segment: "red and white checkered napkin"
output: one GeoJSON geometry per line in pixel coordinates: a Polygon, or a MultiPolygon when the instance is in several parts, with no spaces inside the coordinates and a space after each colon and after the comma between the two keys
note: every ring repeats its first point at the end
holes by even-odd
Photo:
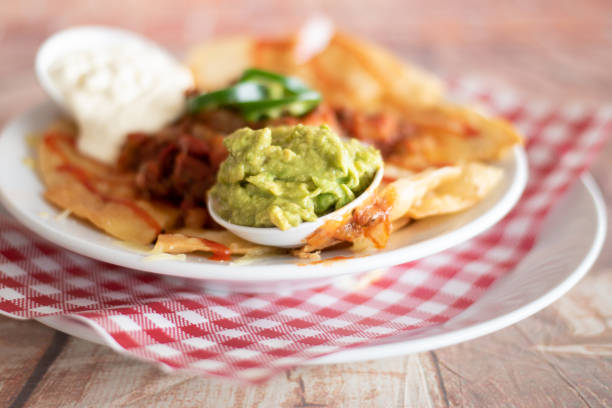
{"type": "Polygon", "coordinates": [[[201,373],[252,382],[262,381],[275,373],[322,355],[369,343],[384,337],[445,322],[474,303],[487,288],[516,265],[534,244],[540,224],[550,208],[587,167],[603,144],[612,126],[610,110],[588,110],[575,105],[554,109],[542,104],[524,102],[507,92],[490,91],[477,81],[461,80],[453,85],[455,96],[476,101],[515,122],[529,140],[527,146],[530,168],[530,180],[524,196],[513,211],[495,227],[468,242],[439,254],[392,268],[366,287],[353,290],[334,286],[283,294],[250,295],[244,294],[210,295],[153,274],[131,271],[76,255],[42,240],[7,217],[0,218],[0,311],[15,318],[30,318],[58,314],[79,315],[104,330],[130,355],[176,368],[195,370],[201,373]]]}

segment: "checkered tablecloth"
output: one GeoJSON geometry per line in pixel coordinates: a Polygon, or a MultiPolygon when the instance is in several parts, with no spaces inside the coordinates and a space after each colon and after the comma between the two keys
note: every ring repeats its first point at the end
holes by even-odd
{"type": "Polygon", "coordinates": [[[367,285],[352,289],[336,285],[281,294],[211,294],[153,274],[138,272],[92,260],[62,249],[38,237],[7,216],[0,216],[0,312],[15,318],[33,318],[52,315],[77,315],[101,328],[129,355],[170,367],[249,382],[260,382],[281,371],[320,356],[373,342],[385,337],[443,323],[472,305],[497,279],[509,273],[535,243],[540,225],[551,208],[591,162],[612,129],[612,109],[588,109],[580,105],[554,106],[522,99],[507,90],[493,89],[474,79],[452,80],[453,95],[456,99],[474,101],[514,122],[527,138],[530,179],[524,195],[513,211],[493,228],[465,243],[436,255],[391,268],[367,285]]]}

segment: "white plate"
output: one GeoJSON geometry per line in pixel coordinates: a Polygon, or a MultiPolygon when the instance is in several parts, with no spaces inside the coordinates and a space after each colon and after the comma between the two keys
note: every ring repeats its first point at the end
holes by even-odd
{"type": "MultiPolygon", "coordinates": [[[[489,228],[503,217],[517,202],[526,184],[528,171],[525,154],[523,148],[515,148],[507,159],[499,163],[505,174],[504,179],[487,198],[469,210],[450,216],[435,217],[421,221],[392,235],[386,248],[373,254],[334,261],[296,266],[300,261],[290,256],[274,256],[249,264],[223,263],[209,260],[201,256],[189,256],[186,261],[168,260],[153,262],[143,260],[143,255],[119,243],[114,239],[92,227],[71,217],[67,219],[57,219],[58,210],[43,199],[44,188],[32,168],[24,164],[24,159],[34,155],[25,139],[28,134],[44,130],[47,124],[59,117],[59,111],[48,102],[28,112],[10,123],[0,137],[0,199],[9,212],[30,229],[45,238],[72,251],[100,260],[134,269],[197,280],[208,288],[226,290],[267,291],[316,285],[335,277],[386,267],[410,261],[433,254],[465,241],[489,228]]],[[[354,255],[349,250],[324,251],[324,258],[354,255]]]]}
{"type": "MultiPolygon", "coordinates": [[[[450,345],[485,335],[515,323],[539,311],[563,295],[582,278],[593,264],[601,250],[605,238],[607,222],[605,206],[599,190],[590,176],[584,176],[581,183],[577,183],[568,194],[551,213],[546,221],[539,239],[534,248],[512,272],[494,284],[485,294],[466,310],[443,324],[411,331],[383,339],[371,345],[359,347],[328,355],[311,361],[316,364],[338,363],[367,360],[425,351],[450,345]]],[[[46,317],[38,320],[44,324],[56,329],[87,340],[107,345],[118,351],[123,351],[112,338],[97,327],[89,326],[84,320],[66,317],[46,317]]]]}

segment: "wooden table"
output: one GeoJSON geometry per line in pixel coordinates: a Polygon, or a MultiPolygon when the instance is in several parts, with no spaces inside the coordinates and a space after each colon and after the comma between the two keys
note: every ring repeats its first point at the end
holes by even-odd
{"type": "MultiPolygon", "coordinates": [[[[451,406],[524,407],[612,407],[612,239],[608,240],[598,262],[586,278],[565,297],[531,318],[492,335],[436,351],[372,362],[296,368],[259,387],[248,387],[187,375],[165,375],[151,365],[125,358],[103,347],[62,334],[39,324],[0,318],[0,406],[65,407],[80,406],[247,407],[447,407],[451,406]]],[[[492,7],[484,0],[427,2],[398,0],[367,3],[354,0],[334,2],[313,1],[233,2],[129,2],[122,0],[99,2],[53,1],[0,1],[0,124],[44,98],[34,79],[32,63],[35,50],[44,37],[63,26],[88,23],[115,24],[142,32],[178,52],[208,36],[245,30],[270,33],[289,29],[306,15],[324,11],[346,30],[370,37],[438,73],[475,74],[506,82],[533,98],[604,103],[612,99],[612,7],[604,0],[499,2],[492,7]]],[[[612,204],[612,146],[608,146],[592,170],[608,202],[612,204]]]]}

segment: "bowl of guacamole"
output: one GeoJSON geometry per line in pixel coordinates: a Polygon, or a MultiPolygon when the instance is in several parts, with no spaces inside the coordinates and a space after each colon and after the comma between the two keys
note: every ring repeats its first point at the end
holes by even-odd
{"type": "Polygon", "coordinates": [[[344,140],[327,126],[307,126],[301,125],[258,129],[242,128],[223,140],[229,154],[220,167],[216,183],[209,191],[209,207],[214,206],[210,214],[238,226],[261,228],[274,228],[284,231],[295,228],[304,223],[313,222],[351,203],[369,187],[382,168],[383,162],[380,152],[372,146],[367,146],[354,139],[344,140]]]}

